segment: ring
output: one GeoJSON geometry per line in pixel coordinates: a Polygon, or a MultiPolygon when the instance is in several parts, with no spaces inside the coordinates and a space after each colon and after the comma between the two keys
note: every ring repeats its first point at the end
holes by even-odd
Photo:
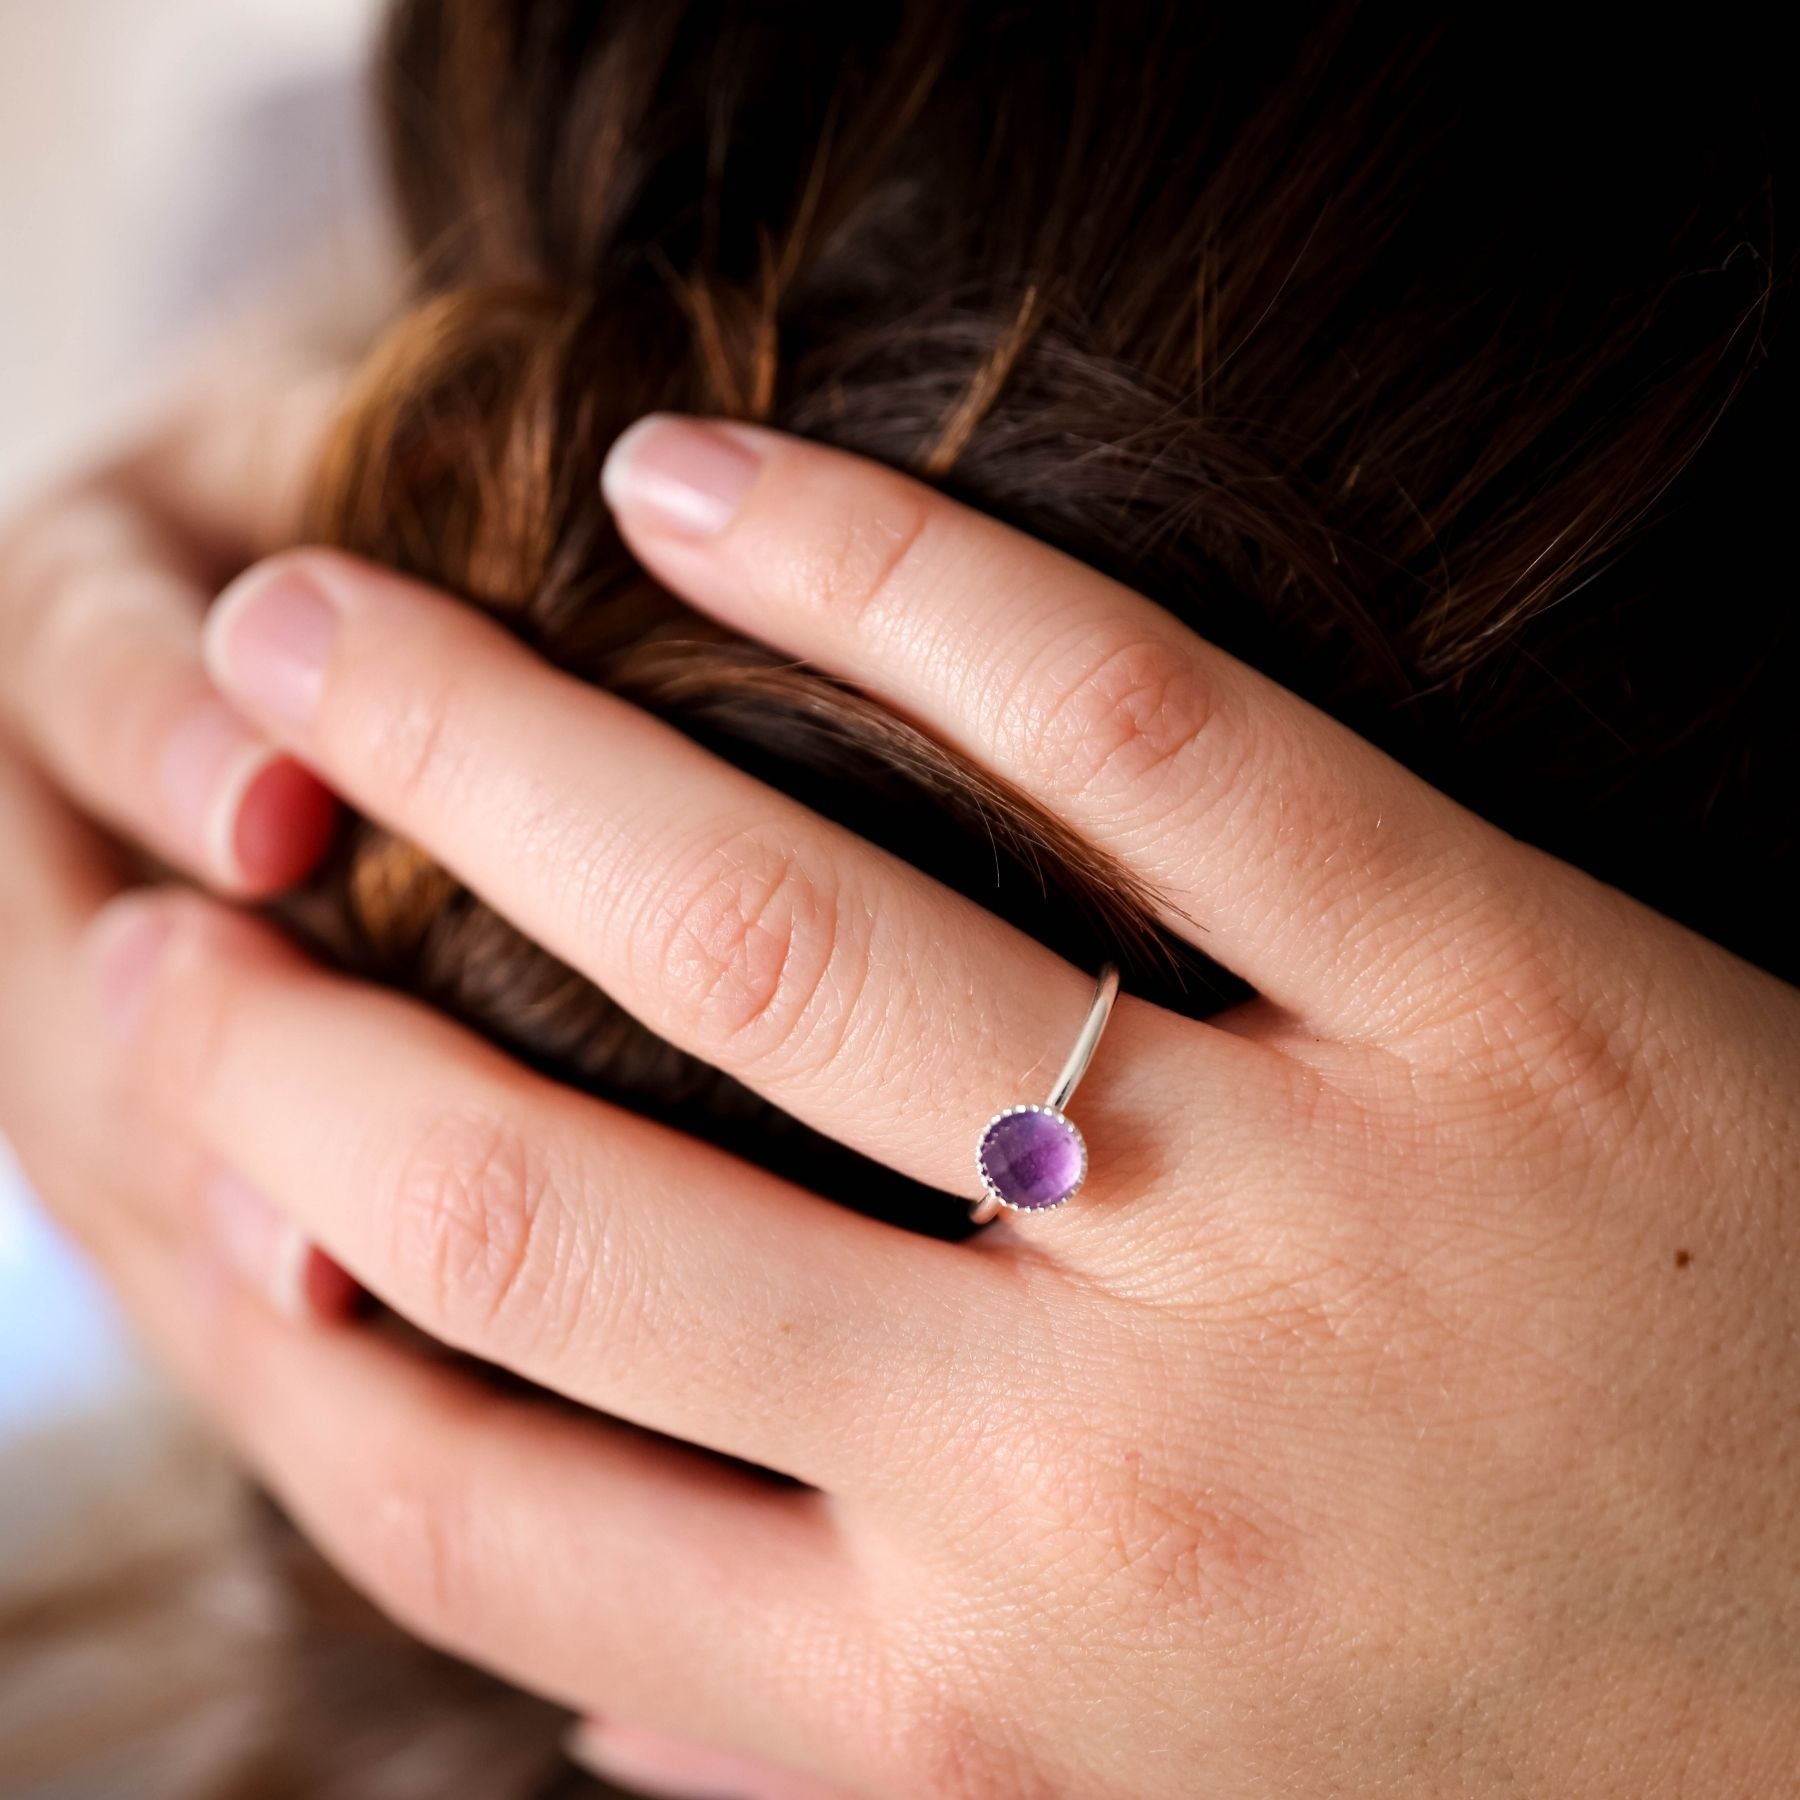
{"type": "Polygon", "coordinates": [[[1081,1189],[1089,1168],[1083,1135],[1063,1111],[1090,1064],[1119,991],[1119,970],[1110,962],[1101,968],[1087,1018],[1046,1104],[1013,1105],[998,1112],[985,1125],[976,1146],[976,1164],[984,1195],[972,1204],[971,1219],[977,1225],[991,1221],[1001,1209],[1037,1213],[1063,1205],[1081,1189]]]}

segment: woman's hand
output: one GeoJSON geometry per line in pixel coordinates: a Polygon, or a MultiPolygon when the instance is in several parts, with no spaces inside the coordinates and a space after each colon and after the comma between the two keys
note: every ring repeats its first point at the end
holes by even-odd
{"type": "Polygon", "coordinates": [[[219,697],[201,664],[200,633],[205,610],[220,581],[296,535],[304,485],[336,395],[329,375],[252,378],[236,370],[194,382],[181,407],[143,439],[93,474],[55,490],[0,532],[0,742],[38,763],[71,800],[156,855],[236,897],[268,895],[293,881],[316,861],[331,826],[331,803],[318,782],[246,723],[219,697]]]}
{"type": "MultiPolygon", "coordinates": [[[[325,1548],[416,1630],[600,1717],[594,1751],[686,1776],[628,1722],[766,1765],[733,1777],[746,1794],[800,1793],[799,1775],[867,1795],[1774,1794],[1800,1764],[1800,1222],[1800,1002],[1777,982],[1477,820],[1133,594],[892,474],[770,434],[660,420],[627,435],[609,462],[608,497],[648,567],[719,618],[871,688],[1059,815],[1164,898],[1167,923],[1254,982],[1260,1001],[1207,1025],[1123,998],[1076,1103],[1093,1170],[1074,1204],[952,1247],[854,1216],[678,1135],[537,1079],[419,1006],[318,971],[263,929],[190,895],[122,901],[95,932],[86,1001],[114,1020],[121,1100],[188,1144],[209,1188],[288,1220],[427,1332],[611,1415],[588,1419],[487,1392],[356,1331],[285,1323],[171,1262],[126,1277],[168,1353],[325,1548]],[[799,1477],[779,1486],[633,1425],[799,1477]]],[[[1093,977],[629,707],[551,671],[469,609],[337,556],[300,553],[253,571],[209,623],[209,666],[241,711],[360,807],[410,837],[645,1022],[844,1142],[924,1181],[969,1193],[973,1141],[996,1108],[1041,1097],[1086,1011],[1093,977]]]]}
{"type": "MultiPolygon", "coordinates": [[[[118,1127],[106,1040],[78,996],[77,947],[94,914],[121,885],[120,858],[82,814],[96,816],[145,851],[224,893],[247,898],[277,891],[313,864],[331,831],[334,803],[320,782],[221,699],[201,664],[201,622],[218,579],[295,536],[299,496],[331,404],[330,384],[314,376],[256,382],[236,370],[227,378],[193,384],[183,405],[143,441],[87,477],[64,484],[0,531],[0,1106],[0,1123],[40,1191],[107,1267],[131,1261],[137,1237],[187,1223],[180,1203],[197,1187],[192,1149],[180,1137],[140,1121],[129,1134],[118,1127]]],[[[291,1300],[337,1304],[345,1290],[290,1229],[269,1247],[291,1300]]]]}

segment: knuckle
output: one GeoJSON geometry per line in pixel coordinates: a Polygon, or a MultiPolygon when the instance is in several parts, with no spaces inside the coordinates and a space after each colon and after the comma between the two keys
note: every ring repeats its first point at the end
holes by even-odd
{"type": "Polygon", "coordinates": [[[372,764],[379,772],[380,786],[397,812],[411,811],[439,782],[446,756],[447,724],[450,708],[447,695],[441,690],[413,690],[404,703],[371,728],[369,748],[372,764]]]}
{"type": "Polygon", "coordinates": [[[6,660],[23,675],[38,675],[93,653],[97,631],[131,610],[140,592],[156,584],[143,578],[160,568],[155,548],[134,520],[96,486],[84,484],[65,489],[10,526],[0,538],[0,617],[6,621],[6,660]]]}
{"type": "Polygon", "coordinates": [[[8,659],[22,693],[67,690],[64,675],[71,665],[78,666],[81,647],[87,641],[103,607],[103,586],[99,572],[73,566],[50,576],[12,582],[8,610],[15,616],[8,659]]]}
{"type": "Polygon", "coordinates": [[[143,769],[151,768],[177,713],[204,691],[193,642],[191,577],[170,563],[165,547],[114,500],[91,488],[75,488],[58,497],[21,525],[0,546],[0,691],[41,753],[79,782],[102,782],[116,807],[137,791],[143,769]]]}
{"type": "Polygon", "coordinates": [[[413,1136],[387,1177],[377,1179],[377,1203],[389,1234],[389,1252],[400,1283],[417,1297],[430,1326],[463,1347],[492,1349],[498,1337],[510,1347],[532,1342],[565,1326],[569,1297],[578,1287],[583,1254],[568,1225],[573,1215],[557,1193],[545,1161],[518,1127],[490,1114],[460,1112],[430,1119],[413,1136]]]}
{"type": "Polygon", "coordinates": [[[1056,650],[1042,666],[1029,669],[1003,714],[1024,721],[1032,764],[1057,775],[1062,786],[1079,794],[1132,790],[1185,763],[1216,717],[1216,700],[1194,659],[1172,644],[1144,637],[1096,643],[1089,637],[1056,650]]]}
{"type": "Polygon", "coordinates": [[[80,684],[68,681],[69,670],[79,671],[104,638],[98,636],[107,616],[120,610],[119,571],[94,556],[79,509],[72,507],[49,518],[4,547],[7,635],[6,661],[21,694],[80,691],[80,684]]]}
{"type": "Polygon", "coordinates": [[[912,572],[922,560],[936,510],[932,497],[903,478],[881,471],[860,471],[852,478],[835,482],[842,492],[809,501],[808,512],[821,522],[812,532],[798,572],[800,589],[811,595],[819,610],[847,629],[857,629],[906,585],[912,572]]]}
{"type": "Polygon", "coordinates": [[[1106,1592],[1122,1617],[1186,1618],[1198,1623],[1224,1604],[1266,1609],[1278,1603],[1286,1557],[1278,1528],[1248,1497],[1222,1478],[1196,1483],[1178,1480],[1161,1465],[1155,1448],[1099,1434],[1042,1459],[1047,1482],[1036,1492],[1052,1557],[1083,1567],[1092,1590],[1106,1592]]]}
{"type": "Polygon", "coordinates": [[[1590,1097],[1613,1098],[1630,1076],[1630,1045],[1610,1007],[1573,989],[1548,958],[1527,950],[1494,975],[1477,1022],[1491,1067],[1505,1075],[1516,1074],[1541,1085],[1546,1093],[1586,1103],[1590,1097]]]}
{"type": "Polygon", "coordinates": [[[340,714],[359,740],[350,748],[368,764],[374,783],[395,815],[406,816],[435,794],[454,791],[459,778],[456,733],[452,726],[459,713],[454,676],[447,668],[429,662],[413,671],[384,704],[363,693],[340,714]]]}
{"type": "Polygon", "coordinates": [[[223,973],[229,959],[209,922],[188,905],[170,906],[169,937],[159,957],[135,1032],[135,1051],[128,1064],[134,1081],[141,1082],[163,1110],[199,1118],[208,1115],[211,1097],[220,1090],[231,1049],[238,985],[223,973]]]}
{"type": "Polygon", "coordinates": [[[35,648],[35,667],[28,676],[38,697],[55,699],[40,714],[39,732],[77,766],[107,769],[112,782],[122,780],[124,770],[151,768],[168,734],[194,700],[196,676],[186,662],[186,645],[172,640],[164,627],[171,610],[171,579],[160,571],[140,568],[128,570],[86,569],[73,573],[44,611],[35,648]],[[152,661],[141,653],[158,638],[167,646],[167,663],[152,661]]]}
{"type": "Polygon", "coordinates": [[[996,1742],[990,1723],[979,1715],[964,1696],[983,1688],[963,1673],[967,1658],[954,1655],[929,1668],[909,1665],[896,1674],[877,1733],[877,1765],[894,1771],[907,1792],[933,1796],[935,1800],[1050,1800],[1051,1786],[1035,1777],[1020,1746],[996,1742]]]}
{"type": "Polygon", "coordinates": [[[55,601],[66,592],[74,575],[91,562],[90,507],[72,493],[58,494],[33,510],[0,526],[0,617],[8,623],[8,656],[15,663],[37,647],[57,608],[55,601]]]}
{"type": "Polygon", "coordinates": [[[354,1580],[386,1614],[422,1640],[446,1648],[479,1642],[484,1609],[475,1531],[471,1529],[469,1505],[453,1471],[436,1467],[427,1482],[419,1469],[387,1467],[376,1471],[345,1523],[340,1552],[354,1580]]]}
{"type": "Polygon", "coordinates": [[[820,879],[804,852],[746,833],[708,853],[667,894],[653,939],[671,999],[697,1043],[729,1048],[736,1058],[761,1063],[786,1057],[824,1025],[827,992],[840,983],[850,943],[842,897],[833,881],[820,879]]]}
{"type": "MultiPolygon", "coordinates": [[[[1588,1143],[1590,1154],[1616,1130],[1633,1126],[1657,1110],[1653,1029],[1645,1004],[1654,982],[1610,984],[1582,965],[1554,918],[1531,916],[1532,902],[1522,900],[1505,907],[1486,899],[1477,907],[1466,908],[1448,945],[1467,975],[1459,1004],[1436,1012],[1426,1034],[1434,1052],[1452,1051],[1454,1064],[1482,1086],[1494,1106],[1512,1109],[1521,1123],[1537,1118],[1556,1139],[1566,1127],[1574,1144],[1588,1143]]],[[[1635,935],[1625,919],[1606,933],[1621,968],[1630,960],[1635,935]]]]}

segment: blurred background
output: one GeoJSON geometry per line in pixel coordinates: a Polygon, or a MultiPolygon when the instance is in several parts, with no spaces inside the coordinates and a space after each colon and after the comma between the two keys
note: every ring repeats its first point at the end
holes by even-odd
{"type": "MultiPolygon", "coordinates": [[[[124,429],[184,365],[234,339],[270,334],[355,338],[380,314],[396,277],[363,95],[378,0],[0,0],[0,514],[124,429]]],[[[41,1567],[58,1532],[150,1476],[172,1441],[165,1406],[92,1280],[43,1218],[0,1141],[0,1578],[41,1567]]]]}

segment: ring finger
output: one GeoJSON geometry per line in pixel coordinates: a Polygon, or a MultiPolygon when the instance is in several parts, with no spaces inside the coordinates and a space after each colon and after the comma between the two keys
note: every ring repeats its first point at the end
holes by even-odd
{"type": "MultiPolygon", "coordinates": [[[[418,842],[512,921],[654,1029],[850,1146],[937,1187],[968,1194],[977,1130],[1001,1106],[1043,1100],[1085,1014],[1093,980],[987,911],[711,755],[650,715],[549,668],[472,609],[344,557],[313,552],[263,565],[228,595],[209,624],[208,657],[223,686],[364,810],[418,842]]],[[[1260,1079],[1275,1052],[1124,1000],[1078,1107],[1094,1141],[1097,1195],[1131,1158],[1160,1160],[1169,1150],[1168,1083],[1224,1115],[1245,1083],[1260,1079]]]]}

